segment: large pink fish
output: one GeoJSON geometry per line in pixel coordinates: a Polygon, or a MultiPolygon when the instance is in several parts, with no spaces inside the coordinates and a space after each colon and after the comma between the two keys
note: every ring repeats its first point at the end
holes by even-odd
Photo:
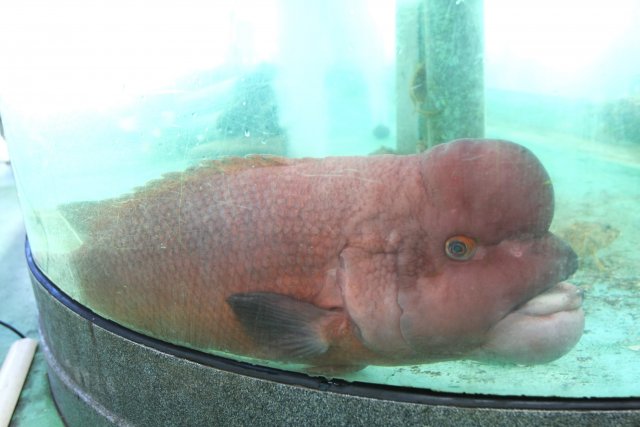
{"type": "Polygon", "coordinates": [[[221,350],[249,356],[306,363],[317,373],[357,369],[369,364],[392,365],[411,364],[461,358],[529,364],[547,362],[562,356],[576,344],[582,334],[584,322],[581,291],[565,281],[576,269],[577,258],[570,247],[548,231],[554,210],[552,185],[544,168],[532,153],[517,144],[496,140],[460,140],[438,146],[420,155],[299,159],[260,157],[215,161],[183,173],[170,174],[124,197],[68,209],[70,220],[84,230],[84,246],[72,256],[72,265],[83,292],[81,299],[96,311],[127,326],[165,340],[203,350],[221,350]]]}

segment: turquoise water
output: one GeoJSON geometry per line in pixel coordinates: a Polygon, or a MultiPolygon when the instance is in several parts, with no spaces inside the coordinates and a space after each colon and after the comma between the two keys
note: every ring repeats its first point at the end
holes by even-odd
{"type": "MultiPolygon", "coordinates": [[[[369,366],[359,372],[337,376],[350,380],[454,392],[534,396],[603,397],[640,396],[640,330],[637,317],[640,306],[640,252],[634,249],[640,238],[640,68],[634,51],[640,38],[632,20],[640,14],[632,5],[628,14],[602,3],[601,13],[585,7],[583,16],[567,15],[565,22],[552,18],[565,8],[542,2],[532,32],[526,33],[528,12],[510,10],[512,2],[500,2],[502,8],[485,7],[483,22],[477,12],[465,16],[471,24],[429,34],[436,39],[451,33],[476,40],[483,23],[485,47],[450,49],[458,54],[432,65],[433,44],[417,45],[429,28],[419,25],[420,2],[401,2],[362,14],[357,1],[347,7],[335,1],[308,5],[331,17],[331,27],[323,27],[311,12],[274,0],[266,10],[226,8],[215,16],[216,24],[184,27],[200,32],[188,40],[195,56],[189,58],[180,42],[166,39],[164,27],[145,41],[123,31],[123,38],[92,40],[100,47],[120,43],[127,55],[105,59],[95,55],[92,71],[70,60],[101,51],[92,45],[56,44],[69,62],[52,67],[55,72],[20,81],[17,76],[33,65],[14,53],[14,74],[0,75],[0,112],[11,154],[30,243],[41,269],[68,294],[91,307],[71,257],[84,244],[83,228],[92,218],[69,218],[62,205],[115,199],[171,172],[181,173],[208,160],[259,154],[292,157],[367,156],[374,153],[414,154],[445,134],[508,139],[528,147],[548,170],[556,192],[555,216],[550,229],[572,245],[580,257],[580,268],[570,280],[585,292],[586,331],[574,349],[556,361],[536,366],[493,365],[463,361],[392,367],[369,366]],[[453,114],[443,126],[436,115],[453,105],[453,114]],[[28,88],[23,94],[8,87],[12,79],[28,88]],[[137,52],[158,44],[147,57],[137,52]],[[548,30],[540,34],[538,22],[546,22],[548,30]],[[459,101],[470,92],[469,103],[459,101]]],[[[300,365],[282,364],[222,353],[218,347],[197,349],[285,369],[304,370],[300,365]]],[[[439,22],[449,19],[472,2],[452,2],[439,22]]],[[[28,21],[14,32],[38,33],[37,25],[28,21]]],[[[178,322],[161,332],[176,333],[181,317],[172,312],[168,317],[178,322]]],[[[182,291],[189,283],[175,285],[175,296],[189,306],[182,291]]],[[[100,312],[118,322],[117,314],[100,312]]],[[[172,13],[163,18],[173,26],[172,13]]],[[[125,325],[146,332],[138,324],[125,325]]],[[[177,343],[190,346],[188,338],[177,343]]]]}
{"type": "MultiPolygon", "coordinates": [[[[446,362],[412,366],[390,367],[371,366],[359,372],[340,376],[348,380],[387,384],[456,392],[516,395],[524,393],[531,395],[590,396],[632,396],[640,394],[639,383],[640,333],[637,328],[637,309],[640,304],[639,252],[627,250],[639,237],[640,226],[637,211],[640,196],[640,145],[604,143],[550,127],[542,131],[531,126],[511,126],[498,108],[494,115],[489,107],[487,118],[487,136],[512,140],[528,147],[539,157],[551,175],[556,195],[556,213],[551,229],[558,234],[582,232],[593,237],[594,243],[587,243],[580,268],[570,281],[585,290],[586,327],[584,335],[576,347],[562,358],[547,364],[535,366],[498,366],[469,361],[446,362]],[[613,238],[605,232],[610,228],[616,232],[613,238]]],[[[124,153],[106,148],[97,155],[91,147],[64,157],[67,173],[58,174],[48,185],[56,191],[42,193],[47,196],[37,200],[44,205],[32,212],[39,220],[31,224],[32,245],[37,246],[41,235],[32,230],[46,230],[39,259],[51,277],[73,296],[82,299],[81,284],[76,284],[64,263],[46,263],[50,256],[59,261],[58,255],[76,247],[80,243],[69,237],[72,227],[56,210],[54,203],[82,200],[99,200],[116,196],[159,176],[168,171],[182,170],[200,160],[189,155],[193,147],[178,145],[173,156],[166,156],[161,152],[124,153]],[[92,160],[96,155],[101,156],[98,169],[92,160]],[[78,176],[86,177],[86,183],[78,183],[78,176]]],[[[253,363],[262,363],[286,369],[301,370],[301,366],[240,358],[253,363]]],[[[367,142],[360,141],[358,149],[365,152],[374,150],[379,141],[372,136],[367,142]]],[[[36,175],[23,180],[22,185],[36,184],[41,177],[36,175]]],[[[219,353],[214,347],[204,350],[219,353]]],[[[576,236],[566,235],[568,241],[576,236]]]]}

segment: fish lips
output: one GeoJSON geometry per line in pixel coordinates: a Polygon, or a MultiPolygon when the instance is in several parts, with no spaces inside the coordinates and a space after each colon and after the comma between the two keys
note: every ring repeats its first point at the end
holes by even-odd
{"type": "Polygon", "coordinates": [[[531,299],[510,313],[494,326],[488,333],[486,342],[469,356],[473,359],[486,362],[511,363],[527,365],[545,363],[555,360],[569,351],[579,341],[584,329],[584,313],[582,309],[583,293],[581,289],[567,282],[561,282],[531,299]]]}
{"type": "Polygon", "coordinates": [[[529,365],[547,363],[561,357],[574,347],[582,336],[585,321],[582,307],[584,292],[576,286],[564,280],[574,274],[578,267],[578,257],[571,247],[553,235],[552,242],[558,252],[563,254],[563,262],[557,266],[556,281],[552,281],[543,291],[517,306],[489,330],[482,345],[468,356],[472,359],[490,363],[505,363],[529,365]]]}

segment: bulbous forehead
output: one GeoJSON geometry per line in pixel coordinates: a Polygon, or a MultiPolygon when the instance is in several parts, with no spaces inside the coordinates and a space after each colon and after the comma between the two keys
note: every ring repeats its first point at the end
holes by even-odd
{"type": "Polygon", "coordinates": [[[468,232],[488,242],[524,234],[538,235],[547,231],[553,216],[553,188],[548,174],[538,159],[527,149],[517,144],[501,140],[476,140],[464,139],[437,146],[425,153],[421,165],[421,172],[430,210],[438,212],[436,223],[429,226],[448,231],[468,232]]]}

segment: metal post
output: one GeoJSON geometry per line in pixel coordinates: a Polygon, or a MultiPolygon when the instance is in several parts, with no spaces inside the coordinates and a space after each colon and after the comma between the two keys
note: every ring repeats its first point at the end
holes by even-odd
{"type": "Polygon", "coordinates": [[[422,0],[413,2],[399,1],[397,18],[398,34],[397,88],[398,92],[398,153],[408,153],[420,151],[440,143],[459,138],[476,138],[484,136],[484,84],[483,61],[483,0],[422,0]]]}

